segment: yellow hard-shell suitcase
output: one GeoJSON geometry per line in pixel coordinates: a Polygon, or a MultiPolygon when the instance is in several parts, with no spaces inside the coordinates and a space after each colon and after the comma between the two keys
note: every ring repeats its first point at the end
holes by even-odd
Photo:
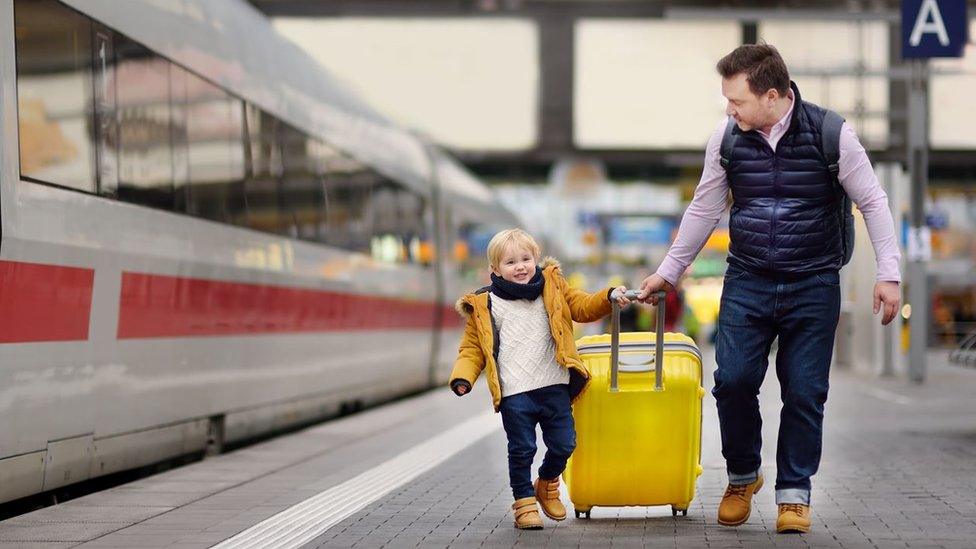
{"type": "Polygon", "coordinates": [[[576,515],[588,517],[593,506],[638,506],[671,505],[673,515],[685,514],[694,496],[697,477],[701,474],[700,455],[703,387],[700,351],[693,340],[686,335],[675,333],[663,334],[663,294],[658,309],[658,332],[619,333],[619,306],[614,302],[611,333],[577,339],[577,348],[592,377],[588,387],[574,405],[573,412],[577,434],[576,448],[563,474],[576,515]]]}

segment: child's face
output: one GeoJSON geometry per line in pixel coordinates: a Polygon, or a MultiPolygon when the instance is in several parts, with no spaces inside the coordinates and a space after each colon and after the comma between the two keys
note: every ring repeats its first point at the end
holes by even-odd
{"type": "Polygon", "coordinates": [[[500,276],[505,280],[516,283],[525,284],[529,282],[534,275],[536,270],[536,259],[530,250],[514,246],[510,246],[503,252],[498,266],[491,268],[495,275],[500,276]]]}

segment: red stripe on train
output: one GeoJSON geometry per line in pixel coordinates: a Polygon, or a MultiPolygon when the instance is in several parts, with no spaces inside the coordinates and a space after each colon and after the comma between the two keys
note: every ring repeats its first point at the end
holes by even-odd
{"type": "Polygon", "coordinates": [[[94,271],[90,269],[11,261],[0,261],[0,343],[9,343],[87,340],[88,336],[94,276],[94,271]]]}
{"type": "Polygon", "coordinates": [[[275,333],[393,329],[431,329],[434,323],[434,303],[365,296],[299,288],[122,272],[122,280],[118,332],[119,339],[141,338],[275,333]]]}
{"type": "Polygon", "coordinates": [[[442,317],[440,327],[446,329],[459,329],[465,327],[465,321],[455,309],[453,306],[442,306],[442,317]]]}

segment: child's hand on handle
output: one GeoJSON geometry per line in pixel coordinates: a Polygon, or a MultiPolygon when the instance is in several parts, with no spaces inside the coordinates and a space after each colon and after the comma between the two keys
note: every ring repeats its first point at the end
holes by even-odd
{"type": "Polygon", "coordinates": [[[461,379],[456,379],[451,382],[451,388],[454,393],[458,396],[463,396],[469,392],[472,386],[465,380],[461,379]]]}
{"type": "Polygon", "coordinates": [[[657,292],[662,290],[667,291],[673,291],[673,286],[662,277],[655,273],[644,279],[641,285],[640,295],[636,299],[643,303],[650,303],[657,306],[658,300],[657,292]]]}
{"type": "Polygon", "coordinates": [[[629,292],[630,294],[628,296],[628,289],[624,286],[617,286],[611,293],[610,297],[618,303],[621,307],[625,307],[631,303],[631,299],[629,299],[633,297],[633,292],[629,292]]]}

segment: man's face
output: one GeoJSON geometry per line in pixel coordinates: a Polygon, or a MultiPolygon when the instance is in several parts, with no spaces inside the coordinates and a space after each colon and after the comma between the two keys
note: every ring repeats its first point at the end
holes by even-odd
{"type": "Polygon", "coordinates": [[[752,92],[747,81],[746,73],[739,73],[731,78],[722,78],[722,92],[727,101],[726,114],[735,118],[740,129],[745,131],[770,125],[770,119],[775,117],[774,106],[778,93],[774,90],[769,90],[762,95],[757,95],[752,92]]]}

